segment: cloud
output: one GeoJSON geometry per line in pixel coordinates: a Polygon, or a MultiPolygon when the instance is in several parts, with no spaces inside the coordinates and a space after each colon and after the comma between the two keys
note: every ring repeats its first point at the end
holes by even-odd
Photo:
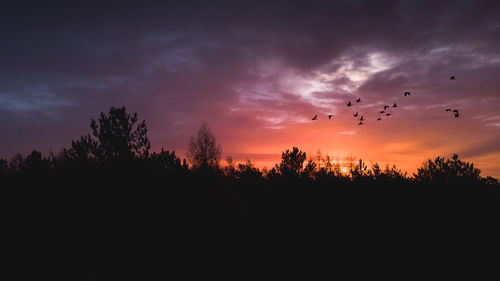
{"type": "Polygon", "coordinates": [[[358,132],[354,131],[340,131],[339,134],[342,135],[354,135],[358,132]]]}
{"type": "Polygon", "coordinates": [[[460,157],[461,156],[469,158],[474,158],[495,154],[499,154],[500,152],[500,146],[499,148],[498,143],[500,140],[500,135],[497,135],[494,139],[482,141],[476,144],[465,149],[460,153],[460,157]]]}
{"type": "MultiPolygon", "coordinates": [[[[112,106],[125,106],[147,122],[154,148],[164,146],[183,152],[189,138],[205,120],[209,122],[225,147],[232,151],[252,150],[254,154],[280,153],[272,150],[288,141],[315,149],[334,149],[329,144],[315,139],[330,139],[332,134],[341,139],[334,141],[341,151],[348,151],[350,133],[360,137],[360,146],[377,142],[412,143],[410,151],[441,149],[455,149],[466,151],[472,156],[482,154],[469,147],[477,137],[497,139],[499,128],[494,118],[500,106],[498,74],[500,70],[500,3],[493,1],[274,1],[173,1],[164,1],[139,4],[135,1],[74,1],[70,3],[39,1],[8,1],[0,11],[0,35],[5,39],[0,46],[0,116],[5,122],[0,123],[0,157],[8,157],[18,151],[26,152],[33,148],[57,150],[88,130],[89,119],[112,106]],[[391,109],[392,117],[376,123],[381,106],[395,102],[401,105],[398,110],[391,109]],[[369,119],[363,128],[353,128],[352,110],[360,111],[369,119]],[[456,121],[443,111],[448,106],[461,109],[462,118],[456,121]],[[345,108],[345,102],[360,97],[364,100],[354,108],[345,108]],[[440,138],[454,136],[457,140],[448,148],[440,138]],[[315,114],[321,115],[317,123],[308,123],[315,114]],[[408,99],[400,96],[407,90],[413,93],[408,99]],[[335,114],[334,119],[328,121],[325,114],[335,114]],[[458,80],[450,81],[448,75],[456,75],[458,80]],[[428,142],[429,134],[437,139],[428,142]]],[[[494,151],[499,146],[489,142],[494,151]]],[[[374,148],[383,153],[381,145],[374,148]]]]}

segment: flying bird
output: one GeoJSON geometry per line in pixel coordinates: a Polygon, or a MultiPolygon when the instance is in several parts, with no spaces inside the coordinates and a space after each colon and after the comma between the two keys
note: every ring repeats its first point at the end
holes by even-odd
{"type": "Polygon", "coordinates": [[[382,114],[386,112],[385,111],[381,111],[378,113],[382,114]]]}
{"type": "Polygon", "coordinates": [[[451,112],[452,110],[453,109],[448,109],[450,108],[446,109],[447,112],[451,112]]]}
{"type": "Polygon", "coordinates": [[[317,116],[319,115],[315,115],[312,119],[313,120],[317,120],[317,116]]]}
{"type": "Polygon", "coordinates": [[[404,94],[405,98],[406,96],[410,96],[410,92],[405,92],[404,94]]]}
{"type": "Polygon", "coordinates": [[[360,117],[362,118],[358,119],[361,121],[365,120],[363,116],[360,117]]]}
{"type": "Polygon", "coordinates": [[[328,118],[330,119],[335,115],[328,115],[328,118]]]}
{"type": "Polygon", "coordinates": [[[456,79],[455,75],[451,75],[453,76],[450,76],[450,80],[455,80],[456,79]]]}
{"type": "Polygon", "coordinates": [[[361,102],[361,98],[359,98],[355,101],[357,102],[361,102]]]}
{"type": "Polygon", "coordinates": [[[359,124],[359,126],[365,124],[363,122],[359,122],[358,126],[359,124]]]}
{"type": "Polygon", "coordinates": [[[455,113],[454,114],[455,118],[457,118],[461,115],[457,112],[455,113]]]}
{"type": "Polygon", "coordinates": [[[391,116],[391,114],[389,113],[387,113],[386,116],[391,116]]]}
{"type": "Polygon", "coordinates": [[[378,117],[377,121],[381,121],[383,119],[379,118],[378,117]]]}
{"type": "Polygon", "coordinates": [[[384,108],[384,110],[387,110],[390,106],[389,105],[385,105],[384,108]]]}
{"type": "Polygon", "coordinates": [[[398,108],[397,104],[398,103],[394,103],[392,107],[396,108],[397,106],[398,108]]]}
{"type": "Polygon", "coordinates": [[[348,107],[352,106],[351,102],[350,100],[347,104],[348,107]]]}
{"type": "Polygon", "coordinates": [[[355,117],[359,117],[357,116],[359,115],[357,111],[356,113],[352,115],[355,117]]]}
{"type": "Polygon", "coordinates": [[[452,111],[455,113],[459,113],[459,110],[456,109],[452,111]]]}

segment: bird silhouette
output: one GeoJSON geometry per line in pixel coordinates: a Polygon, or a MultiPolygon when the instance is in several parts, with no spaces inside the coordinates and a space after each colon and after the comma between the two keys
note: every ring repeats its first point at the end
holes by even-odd
{"type": "Polygon", "coordinates": [[[455,80],[456,79],[455,75],[451,75],[453,76],[450,76],[450,80],[455,80]]]}
{"type": "Polygon", "coordinates": [[[355,101],[357,102],[361,102],[361,98],[359,98],[355,101]]]}
{"type": "Polygon", "coordinates": [[[455,118],[457,118],[461,115],[457,112],[455,112],[454,115],[455,118]]]}
{"type": "Polygon", "coordinates": [[[352,115],[355,117],[359,117],[357,116],[359,115],[357,111],[356,113],[352,115]]]}
{"type": "Polygon", "coordinates": [[[383,119],[379,118],[378,117],[377,121],[381,121],[383,119]]]}
{"type": "Polygon", "coordinates": [[[358,126],[359,124],[359,126],[365,124],[363,122],[359,122],[358,126]]]}
{"type": "Polygon", "coordinates": [[[453,109],[448,109],[450,108],[446,109],[447,112],[451,112],[452,110],[453,109]]]}
{"type": "Polygon", "coordinates": [[[455,113],[459,113],[459,110],[456,109],[452,111],[455,113]]]}
{"type": "Polygon", "coordinates": [[[386,116],[391,116],[391,114],[389,113],[387,113],[386,116]]]}
{"type": "Polygon", "coordinates": [[[394,103],[392,107],[394,108],[398,107],[397,104],[398,103],[394,103]]]}
{"type": "Polygon", "coordinates": [[[410,96],[410,92],[405,92],[404,94],[405,98],[406,96],[410,96]]]}
{"type": "Polygon", "coordinates": [[[391,106],[388,105],[384,105],[384,110],[386,110],[391,106]]]}
{"type": "Polygon", "coordinates": [[[330,119],[335,115],[330,114],[332,115],[328,115],[329,120],[330,119]]]}
{"type": "Polygon", "coordinates": [[[378,113],[382,114],[386,112],[385,111],[381,111],[378,113]]]}
{"type": "Polygon", "coordinates": [[[351,102],[350,100],[347,104],[348,107],[352,106],[351,102]]]}
{"type": "Polygon", "coordinates": [[[360,117],[362,118],[358,119],[361,121],[365,120],[363,116],[360,117]]]}
{"type": "Polygon", "coordinates": [[[317,120],[317,116],[319,115],[315,115],[312,119],[313,120],[317,120]]]}

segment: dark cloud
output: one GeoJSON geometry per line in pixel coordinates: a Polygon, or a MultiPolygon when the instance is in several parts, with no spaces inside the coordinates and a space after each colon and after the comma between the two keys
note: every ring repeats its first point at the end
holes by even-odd
{"type": "Polygon", "coordinates": [[[462,152],[461,152],[460,156],[468,158],[476,157],[480,157],[488,155],[495,154],[497,155],[500,154],[500,146],[499,148],[498,143],[500,140],[500,136],[496,136],[498,137],[491,139],[483,141],[485,142],[478,143],[468,148],[462,152]]]}
{"type": "MultiPolygon", "coordinates": [[[[247,139],[268,129],[300,124],[314,112],[343,111],[344,100],[360,96],[365,99],[364,109],[376,111],[376,104],[392,100],[406,88],[416,93],[407,114],[413,118],[406,123],[418,127],[434,120],[442,106],[450,105],[463,108],[470,117],[482,115],[490,119],[497,111],[500,85],[496,76],[500,69],[500,2],[496,1],[407,1],[84,1],[3,1],[0,5],[0,115],[0,157],[9,157],[18,151],[25,153],[34,147],[46,152],[49,148],[57,150],[87,130],[90,119],[111,106],[126,106],[147,121],[153,145],[184,149],[187,141],[204,119],[220,134],[220,140],[237,150],[232,142],[246,143],[247,139]],[[447,77],[452,73],[459,78],[451,84],[447,77]],[[475,107],[473,101],[478,100],[481,106],[475,107]]],[[[483,128],[477,132],[497,139],[499,127],[482,125],[477,118],[466,125],[483,128]]],[[[412,131],[400,121],[394,121],[394,127],[412,137],[412,131]]]]}

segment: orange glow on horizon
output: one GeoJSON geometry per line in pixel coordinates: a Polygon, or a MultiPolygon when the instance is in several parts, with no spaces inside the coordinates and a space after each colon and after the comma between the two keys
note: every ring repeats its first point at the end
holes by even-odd
{"type": "MultiPolygon", "coordinates": [[[[385,124],[372,121],[363,127],[355,126],[349,116],[335,120],[322,120],[317,122],[297,123],[281,129],[261,129],[250,134],[245,134],[241,143],[234,134],[223,134],[227,131],[218,127],[218,131],[224,131],[220,139],[223,149],[223,165],[225,157],[232,156],[235,162],[244,163],[249,159],[256,167],[270,169],[281,162],[281,153],[296,146],[307,154],[307,159],[316,159],[319,150],[324,157],[328,155],[332,161],[357,161],[361,159],[370,167],[377,162],[381,168],[395,166],[405,172],[411,177],[425,161],[439,156],[449,158],[456,152],[461,160],[471,162],[482,171],[481,176],[487,176],[500,177],[500,168],[496,163],[500,153],[487,153],[483,155],[472,156],[464,156],[461,152],[466,152],[469,147],[473,147],[477,138],[469,140],[451,137],[455,135],[471,134],[474,130],[463,130],[463,124],[446,119],[428,124],[419,124],[416,119],[409,127],[397,119],[389,120],[385,124]]],[[[464,123],[473,128],[474,120],[465,120],[464,123]]]]}

